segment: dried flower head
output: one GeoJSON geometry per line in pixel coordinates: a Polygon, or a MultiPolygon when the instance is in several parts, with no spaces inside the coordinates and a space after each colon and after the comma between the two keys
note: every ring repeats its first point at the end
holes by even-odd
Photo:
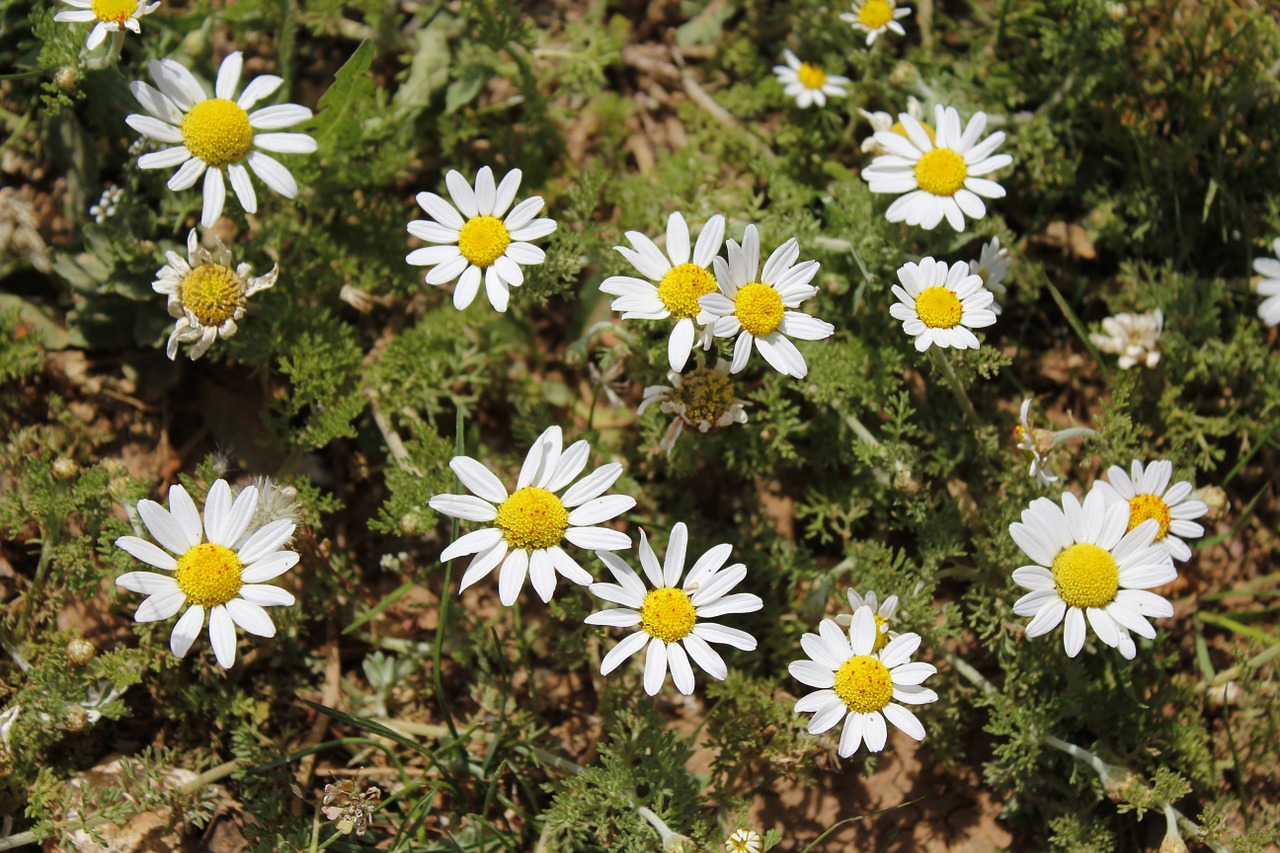
{"type": "Polygon", "coordinates": [[[361,836],[367,831],[372,812],[377,808],[381,797],[381,790],[376,787],[369,787],[362,793],[357,793],[354,782],[348,778],[336,784],[326,784],[322,805],[322,810],[327,820],[336,821],[336,828],[340,833],[347,835],[354,831],[357,836],[361,836]]]}

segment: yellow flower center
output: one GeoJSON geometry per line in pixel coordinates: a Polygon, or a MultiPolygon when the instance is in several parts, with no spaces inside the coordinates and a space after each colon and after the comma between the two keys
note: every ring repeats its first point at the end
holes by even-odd
{"type": "Polygon", "coordinates": [[[802,62],[797,72],[799,82],[808,89],[821,89],[825,83],[827,75],[819,68],[807,62],[802,62]]]}
{"type": "Polygon", "coordinates": [[[459,240],[459,251],[471,263],[480,268],[488,268],[502,255],[511,242],[510,233],[501,220],[492,216],[477,216],[470,219],[461,230],[459,240]]]}
{"type": "Polygon", "coordinates": [[[919,186],[925,191],[938,196],[952,196],[963,187],[967,174],[967,167],[962,156],[954,151],[946,148],[935,148],[923,155],[916,165],[915,174],[919,186]]]}
{"type": "Polygon", "coordinates": [[[185,145],[191,153],[211,167],[218,168],[242,160],[252,147],[253,133],[246,111],[235,103],[226,99],[214,98],[197,103],[183,118],[180,128],[185,145]]]}
{"type": "MultiPolygon", "coordinates": [[[[898,121],[891,126],[890,131],[898,134],[910,140],[910,138],[902,122],[898,121]]],[[[920,123],[925,133],[931,142],[936,142],[936,134],[933,128],[927,123],[921,121],[920,123]]]]}
{"type": "Polygon", "coordinates": [[[1055,559],[1052,568],[1059,597],[1070,606],[1081,608],[1102,607],[1114,600],[1118,587],[1118,564],[1107,550],[1093,544],[1079,543],[1062,550],[1055,559]]]}
{"type": "Polygon", "coordinates": [[[917,296],[915,306],[918,315],[925,325],[932,328],[952,328],[960,323],[963,313],[963,306],[954,292],[942,286],[936,286],[925,289],[917,296]]]}
{"type": "Polygon", "coordinates": [[[679,641],[691,632],[696,622],[696,612],[688,595],[680,589],[668,587],[654,589],[648,592],[640,612],[641,626],[647,633],[668,643],[679,641]]]}
{"type": "Polygon", "coordinates": [[[715,426],[719,420],[732,406],[734,398],[733,380],[725,373],[710,367],[698,367],[681,376],[681,385],[676,394],[677,398],[685,407],[682,417],[691,427],[704,423],[715,426]]]}
{"type": "Polygon", "coordinates": [[[700,312],[699,298],[716,291],[716,279],[710,271],[691,263],[685,263],[674,267],[664,276],[658,286],[658,296],[672,316],[677,319],[695,318],[700,312]]]}
{"type": "Polygon", "coordinates": [[[835,675],[834,691],[851,712],[868,713],[882,709],[891,701],[893,686],[891,677],[887,668],[875,657],[864,655],[850,658],[843,663],[835,675]]]}
{"type": "Polygon", "coordinates": [[[175,581],[190,603],[204,607],[222,605],[234,598],[241,588],[241,573],[244,565],[231,549],[212,543],[204,543],[190,548],[178,561],[178,566],[175,572],[175,581]]]}
{"type": "Polygon", "coordinates": [[[505,540],[512,548],[530,551],[548,548],[556,545],[561,541],[568,526],[568,512],[559,498],[548,490],[536,487],[526,487],[518,490],[504,501],[498,508],[495,526],[503,532],[505,540]]]}
{"type": "Polygon", "coordinates": [[[870,30],[876,30],[884,26],[892,20],[894,9],[893,4],[887,0],[866,0],[858,12],[858,22],[870,30]]]}
{"type": "Polygon", "coordinates": [[[874,617],[876,634],[875,641],[872,649],[873,653],[878,653],[887,645],[889,638],[887,627],[888,621],[876,613],[874,617]]]}
{"type": "Polygon", "coordinates": [[[784,308],[781,298],[776,289],[761,282],[753,282],[741,288],[736,295],[734,314],[742,325],[755,337],[764,337],[770,334],[777,328],[784,316],[784,308]]]}
{"type": "Polygon", "coordinates": [[[136,0],[93,0],[92,10],[98,20],[104,23],[114,22],[120,25],[135,13],[137,6],[136,0]]]}
{"type": "Polygon", "coordinates": [[[190,311],[203,326],[217,326],[234,317],[236,310],[245,304],[245,283],[232,269],[216,264],[203,264],[192,271],[181,283],[179,293],[183,306],[190,311]]]}
{"type": "Polygon", "coordinates": [[[1144,521],[1150,519],[1156,519],[1160,525],[1156,540],[1164,538],[1167,532],[1171,519],[1169,508],[1162,498],[1155,495],[1143,494],[1135,497],[1130,503],[1130,518],[1127,529],[1131,531],[1144,521]]]}

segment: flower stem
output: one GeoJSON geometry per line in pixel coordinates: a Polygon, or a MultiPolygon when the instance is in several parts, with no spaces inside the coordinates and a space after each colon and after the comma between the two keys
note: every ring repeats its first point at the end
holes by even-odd
{"type": "MultiPolygon", "coordinates": [[[[458,733],[444,691],[441,669],[442,649],[444,638],[448,630],[452,584],[452,573],[453,561],[449,560],[445,565],[445,575],[440,600],[439,617],[436,635],[432,650],[433,676],[436,696],[443,717],[455,742],[459,742],[458,733]]],[[[464,435],[464,417],[462,409],[458,408],[456,412],[455,427],[455,455],[464,455],[465,446],[464,435]]],[[[451,541],[456,541],[459,533],[459,522],[456,517],[452,523],[451,541]]],[[[455,475],[453,488],[456,493],[461,491],[460,479],[455,475]]]]}
{"type": "Polygon", "coordinates": [[[964,388],[946,356],[938,346],[930,346],[929,351],[935,365],[943,375],[964,408],[966,415],[972,426],[976,429],[981,425],[975,409],[964,388]]]}

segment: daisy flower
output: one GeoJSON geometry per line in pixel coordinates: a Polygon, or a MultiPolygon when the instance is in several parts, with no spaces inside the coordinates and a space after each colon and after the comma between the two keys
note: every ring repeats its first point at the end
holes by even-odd
{"type": "Polygon", "coordinates": [[[136,536],[122,536],[114,544],[138,559],[165,572],[129,572],[115,580],[124,589],[149,596],[139,605],[134,618],[139,623],[168,619],[185,606],[187,610],[173,627],[170,644],[173,654],[183,658],[199,634],[208,609],[209,638],[219,665],[230,669],[236,657],[236,626],[258,637],[273,637],[276,629],[264,606],[291,606],[296,599],[287,590],[263,583],[279,576],[298,563],[298,553],[278,550],[293,533],[296,526],[286,519],[273,522],[255,531],[236,551],[232,549],[247,530],[259,497],[253,488],[245,488],[233,501],[227,481],[218,479],[210,488],[205,504],[203,520],[190,496],[180,484],[169,488],[169,510],[150,500],[139,501],[136,512],[150,533],[166,550],[136,536]]]}
{"type": "Polygon", "coordinates": [[[971,330],[991,326],[996,322],[996,314],[990,309],[994,295],[984,288],[980,277],[970,273],[967,264],[958,263],[950,265],[926,256],[919,264],[908,262],[898,269],[897,273],[902,286],[894,285],[891,289],[900,301],[890,306],[891,315],[902,322],[904,331],[915,338],[915,348],[922,353],[931,346],[977,349],[981,345],[971,330]]]}
{"type": "Polygon", "coordinates": [[[802,108],[806,108],[813,104],[821,107],[825,105],[827,97],[844,97],[848,94],[844,87],[850,83],[849,78],[837,75],[828,75],[819,67],[807,62],[801,62],[791,50],[787,49],[784,53],[785,65],[774,66],[773,70],[777,79],[784,87],[785,94],[796,99],[798,105],[802,108]]]}
{"type": "MultiPolygon", "coordinates": [[[[875,140],[875,132],[894,132],[906,138],[906,128],[891,113],[880,111],[869,111],[859,108],[858,113],[871,124],[873,134],[861,142],[861,150],[865,153],[886,154],[891,153],[875,140]]],[[[919,122],[931,140],[935,139],[935,133],[931,125],[925,122],[921,102],[913,96],[907,96],[907,114],[919,122]]]]}
{"type": "Polygon", "coordinates": [[[723,846],[726,853],[760,853],[763,849],[763,841],[761,836],[753,830],[745,829],[739,829],[726,838],[723,846]]]}
{"type": "Polygon", "coordinates": [[[417,249],[409,253],[406,259],[412,265],[433,267],[425,273],[426,284],[441,285],[457,280],[453,301],[459,311],[469,306],[478,292],[482,277],[489,302],[498,312],[506,312],[511,288],[524,283],[523,266],[542,264],[545,258],[543,250],[529,242],[555,232],[558,223],[548,218],[535,218],[546,204],[541,197],[533,196],[512,206],[522,178],[520,169],[512,169],[496,186],[492,170],[486,165],[478,171],[474,188],[454,169],[447,173],[446,182],[453,204],[433,192],[420,192],[415,199],[431,219],[411,221],[407,226],[410,234],[434,245],[417,249]]]}
{"type": "Polygon", "coordinates": [[[604,495],[623,472],[620,463],[605,464],[571,486],[585,468],[591,447],[582,439],[564,450],[560,426],[551,426],[537,438],[527,455],[511,494],[493,472],[471,457],[455,456],[449,464],[463,485],[476,496],[445,494],[432,496],[428,506],[444,515],[474,522],[493,522],[491,526],[462,535],[441,553],[441,562],[474,554],[460,584],[460,593],[500,566],[499,597],[503,605],[514,605],[528,575],[537,594],[547,603],[555,590],[557,572],[577,584],[590,584],[593,578],[560,546],[563,541],[591,550],[610,551],[631,548],[630,536],[610,528],[595,526],[633,508],[636,499],[623,495],[604,495]]]}
{"type": "Polygon", "coordinates": [[[896,0],[854,0],[851,11],[840,15],[841,19],[851,24],[854,29],[868,33],[865,44],[872,45],[881,33],[892,32],[898,35],[905,35],[905,30],[898,21],[911,13],[910,8],[898,6],[896,0]]]}
{"type": "Polygon", "coordinates": [[[999,130],[978,143],[988,121],[984,112],[975,113],[962,132],[959,113],[955,108],[938,105],[935,110],[936,134],[932,139],[919,121],[904,113],[898,117],[906,131],[905,137],[889,131],[875,133],[875,140],[890,152],[876,158],[863,172],[872,192],[900,195],[889,207],[886,215],[889,222],[904,222],[931,230],[945,218],[956,231],[964,231],[966,215],[974,219],[984,218],[987,209],[980,196],[993,199],[1005,197],[1005,191],[997,182],[981,177],[1011,164],[1012,158],[1006,154],[992,154],[1006,136],[999,130]]]}
{"type": "Polygon", "coordinates": [[[836,623],[844,629],[852,624],[853,613],[865,606],[872,610],[875,620],[876,636],[872,652],[880,652],[890,640],[897,638],[900,634],[890,630],[891,621],[895,615],[899,600],[896,595],[892,595],[879,603],[875,591],[869,591],[864,597],[851,588],[846,591],[852,613],[840,614],[835,617],[836,623]]]}
{"type": "Polygon", "coordinates": [[[1132,530],[1146,520],[1153,519],[1160,525],[1155,540],[1157,545],[1163,546],[1174,559],[1184,561],[1192,557],[1191,549],[1181,537],[1198,538],[1204,535],[1204,527],[1192,520],[1205,516],[1209,507],[1202,501],[1188,499],[1194,489],[1190,482],[1182,481],[1170,486],[1173,470],[1172,462],[1165,460],[1152,461],[1145,468],[1141,462],[1134,460],[1129,474],[1119,466],[1111,466],[1107,472],[1107,481],[1096,482],[1094,488],[1102,493],[1111,505],[1125,504],[1128,509],[1128,530],[1132,530]]]}
{"type": "Polygon", "coordinates": [[[129,84],[132,94],[150,115],[132,114],[125,118],[129,126],[145,136],[174,146],[139,157],[138,166],[146,170],[181,166],[166,184],[172,191],[186,190],[204,175],[201,225],[211,228],[223,210],[228,179],[245,212],[257,211],[257,197],[249,176],[250,169],[271,189],[291,200],[297,193],[297,184],[290,172],[266,152],[308,154],[318,149],[315,140],[303,133],[261,133],[289,127],[312,118],[312,110],[296,104],[278,104],[248,112],[259,100],[272,94],[284,81],[276,75],[256,76],[236,100],[235,95],[244,62],[240,51],[231,52],[220,65],[212,98],[187,68],[170,59],[149,62],[149,71],[159,90],[139,80],[129,84]]]}
{"type": "Polygon", "coordinates": [[[1013,605],[1016,615],[1033,617],[1025,631],[1029,638],[1039,637],[1064,622],[1064,647],[1069,657],[1075,657],[1084,645],[1087,620],[1101,641],[1131,659],[1136,652],[1127,632],[1154,639],[1156,633],[1146,617],[1172,617],[1174,608],[1167,600],[1147,590],[1173,581],[1178,576],[1166,549],[1153,544],[1160,527],[1152,518],[1128,530],[1129,515],[1108,510],[1108,498],[1102,490],[1093,488],[1082,503],[1070,492],[1063,493],[1061,506],[1047,498],[1037,498],[1010,527],[1011,537],[1034,562],[1013,572],[1013,582],[1030,591],[1013,605]]]}
{"type": "Polygon", "coordinates": [[[799,254],[798,242],[792,237],[772,253],[761,272],[759,267],[760,241],[756,226],[747,225],[741,247],[731,239],[727,241],[728,261],[718,256],[712,261],[720,291],[702,297],[699,302],[710,318],[712,334],[716,337],[736,337],[730,373],[739,373],[747,364],[753,340],[756,348],[770,365],[786,375],[802,379],[807,373],[807,364],[799,351],[789,339],[822,340],[834,334],[834,325],[792,309],[817,293],[817,288],[809,284],[820,268],[817,261],[809,260],[796,264],[799,254]]]}
{"type": "Polygon", "coordinates": [[[1258,314],[1265,324],[1274,326],[1280,323],[1280,238],[1276,238],[1273,243],[1273,253],[1278,257],[1274,258],[1267,257],[1255,259],[1253,265],[1254,271],[1264,278],[1257,286],[1258,293],[1264,297],[1258,308],[1258,314]]]}
{"type": "MultiPolygon", "coordinates": [[[[668,343],[668,359],[672,371],[682,370],[689,357],[695,340],[695,323],[704,324],[709,321],[699,302],[700,298],[717,290],[716,278],[709,269],[724,236],[725,222],[723,215],[713,215],[702,228],[691,257],[689,228],[679,211],[670,214],[667,222],[665,255],[646,235],[633,231],[625,232],[633,248],[615,247],[647,280],[628,276],[610,276],[599,286],[602,292],[619,297],[610,305],[612,310],[624,312],[622,319],[658,320],[672,318],[675,322],[668,343]]],[[[703,344],[709,346],[711,337],[703,331],[703,344]]]]}
{"type": "Polygon", "coordinates": [[[1102,332],[1090,333],[1090,340],[1103,352],[1119,355],[1118,363],[1121,369],[1127,370],[1139,364],[1153,369],[1161,360],[1160,341],[1163,331],[1163,314],[1158,310],[1142,314],[1122,313],[1102,320],[1102,332]]]}
{"type": "Polygon", "coordinates": [[[1045,458],[1055,444],[1053,434],[1045,430],[1034,430],[1029,422],[1029,412],[1032,400],[1028,398],[1022,402],[1020,413],[1020,424],[1014,428],[1014,434],[1018,441],[1017,448],[1025,452],[1029,452],[1032,456],[1029,476],[1035,478],[1041,486],[1048,486],[1060,478],[1048,469],[1045,463],[1045,458]]]}
{"type": "Polygon", "coordinates": [[[934,690],[918,686],[937,669],[929,663],[909,661],[922,639],[917,633],[905,633],[888,642],[879,653],[874,650],[878,635],[875,617],[870,607],[863,606],[854,613],[847,635],[834,620],[823,619],[818,634],[806,633],[800,642],[809,659],[791,663],[788,669],[793,678],[818,690],[801,698],[796,704],[795,713],[814,713],[807,730],[813,735],[824,733],[844,721],[838,752],[841,757],[850,757],[864,741],[869,752],[881,752],[887,741],[886,719],[914,740],[922,741],[926,733],[922,725],[903,704],[922,704],[938,701],[934,690]]]}
{"type": "Polygon", "coordinates": [[[177,320],[166,346],[166,355],[174,361],[180,343],[195,342],[189,353],[191,360],[199,359],[218,338],[229,338],[238,332],[237,322],[244,318],[249,297],[274,285],[278,272],[276,265],[263,276],[251,277],[251,266],[243,262],[233,269],[231,252],[216,238],[216,249],[212,252],[199,246],[196,229],[191,229],[187,241],[187,261],[174,251],[166,252],[168,263],[159,270],[152,285],[155,292],[166,295],[169,314],[177,320]]]}
{"type": "Polygon", "coordinates": [[[53,19],[58,22],[81,23],[96,21],[86,41],[86,49],[91,51],[101,45],[109,33],[119,32],[124,28],[136,34],[141,32],[139,19],[149,14],[161,5],[158,1],[149,4],[144,0],[62,0],[73,9],[58,12],[53,19]]]}
{"type": "Polygon", "coordinates": [[[1003,312],[1001,301],[1007,293],[1007,287],[1002,283],[1012,261],[1007,247],[1002,247],[999,237],[994,237],[982,246],[979,259],[968,261],[970,273],[981,278],[984,287],[992,292],[995,298],[991,307],[994,314],[998,316],[1003,312]]]}
{"type": "Polygon", "coordinates": [[[661,412],[676,415],[658,445],[670,455],[676,441],[685,427],[695,428],[701,433],[707,433],[711,429],[747,422],[746,401],[737,398],[728,362],[718,358],[714,368],[702,364],[683,374],[673,371],[667,373],[671,386],[651,386],[644,389],[642,401],[636,413],[641,416],[650,405],[658,402],[661,412]]]}
{"type": "Polygon", "coordinates": [[[709,643],[726,644],[745,651],[753,651],[757,644],[755,638],[745,632],[703,620],[726,614],[758,612],[764,604],[757,595],[746,593],[728,594],[746,577],[746,566],[739,562],[724,568],[733,548],[728,544],[717,545],[698,558],[681,585],[686,558],[687,526],[678,522],[672,529],[664,562],[660,564],[642,529],[640,533],[639,560],[652,589],[647,589],[636,572],[617,555],[603,551],[597,553],[618,583],[592,583],[590,591],[595,597],[624,606],[592,613],[584,619],[587,624],[639,629],[610,649],[602,661],[600,674],[605,675],[647,645],[643,684],[646,692],[653,696],[662,688],[669,667],[675,687],[684,695],[693,693],[694,677],[689,658],[711,677],[722,681],[727,675],[727,665],[709,643]]]}

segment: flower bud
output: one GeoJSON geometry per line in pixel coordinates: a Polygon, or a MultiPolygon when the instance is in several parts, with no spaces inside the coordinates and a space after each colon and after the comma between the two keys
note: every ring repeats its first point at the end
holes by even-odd
{"type": "Polygon", "coordinates": [[[68,659],[74,666],[82,666],[88,663],[94,656],[96,652],[96,646],[91,642],[82,638],[74,638],[68,642],[66,653],[68,659]]]}

